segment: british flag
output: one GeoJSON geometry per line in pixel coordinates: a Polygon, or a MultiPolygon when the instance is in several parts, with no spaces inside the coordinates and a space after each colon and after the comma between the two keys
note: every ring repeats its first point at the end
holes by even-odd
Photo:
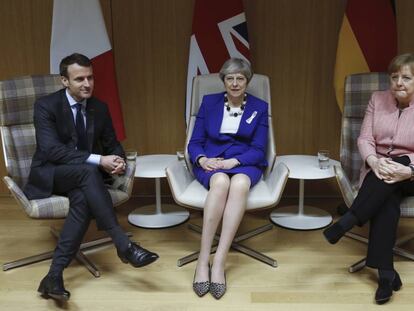
{"type": "Polygon", "coordinates": [[[188,123],[190,112],[190,105],[192,81],[195,75],[218,72],[225,61],[231,57],[235,57],[242,58],[250,62],[250,55],[247,26],[242,0],[228,0],[224,1],[216,0],[196,0],[194,9],[193,22],[192,28],[193,32],[191,37],[187,81],[186,112],[186,122],[188,123]]]}

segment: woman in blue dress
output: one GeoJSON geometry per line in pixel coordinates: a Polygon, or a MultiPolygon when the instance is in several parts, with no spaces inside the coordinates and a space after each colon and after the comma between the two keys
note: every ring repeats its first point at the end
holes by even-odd
{"type": "Polygon", "coordinates": [[[217,299],[221,298],[226,290],[225,263],[232,242],[245,211],[249,190],[261,179],[264,168],[267,166],[266,155],[268,136],[268,104],[262,100],[247,93],[246,88],[253,74],[249,63],[243,59],[231,58],[224,63],[219,74],[224,84],[225,92],[204,96],[197,117],[191,139],[188,146],[188,150],[193,166],[193,172],[198,181],[209,190],[204,208],[203,223],[200,252],[193,282],[193,288],[197,295],[202,296],[209,292],[217,299]],[[210,267],[210,253],[213,240],[220,221],[222,221],[221,235],[216,253],[210,267]]]}

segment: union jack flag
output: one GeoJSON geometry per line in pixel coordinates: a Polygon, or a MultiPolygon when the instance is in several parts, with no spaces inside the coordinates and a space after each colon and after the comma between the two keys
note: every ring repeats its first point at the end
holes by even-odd
{"type": "Polygon", "coordinates": [[[242,58],[250,62],[250,55],[247,26],[242,0],[228,0],[224,1],[216,0],[196,0],[194,10],[192,30],[193,30],[190,42],[190,49],[187,80],[186,113],[186,119],[187,125],[190,114],[190,107],[192,80],[196,75],[212,73],[218,72],[225,61],[231,57],[235,57],[242,58]]]}

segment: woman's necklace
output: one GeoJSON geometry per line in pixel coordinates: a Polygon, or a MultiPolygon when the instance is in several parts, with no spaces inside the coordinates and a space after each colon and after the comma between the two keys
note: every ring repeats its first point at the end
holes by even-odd
{"type": "Polygon", "coordinates": [[[224,94],[224,104],[229,114],[229,116],[237,117],[242,115],[244,111],[244,110],[246,103],[247,95],[245,92],[244,96],[243,101],[240,107],[240,110],[238,111],[232,111],[230,106],[228,102],[228,99],[227,94],[224,94]]]}

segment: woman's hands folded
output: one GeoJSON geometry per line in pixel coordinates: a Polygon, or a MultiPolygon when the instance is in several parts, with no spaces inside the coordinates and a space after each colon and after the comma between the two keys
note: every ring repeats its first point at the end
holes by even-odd
{"type": "Polygon", "coordinates": [[[199,159],[199,164],[204,170],[209,171],[213,171],[219,169],[231,169],[239,165],[240,164],[238,160],[234,158],[229,159],[217,158],[211,158],[203,157],[199,159]]]}
{"type": "Polygon", "coordinates": [[[410,167],[406,166],[394,161],[389,158],[378,158],[374,156],[370,156],[367,158],[367,162],[377,177],[387,183],[390,184],[405,180],[411,178],[411,171],[410,167]]]}

